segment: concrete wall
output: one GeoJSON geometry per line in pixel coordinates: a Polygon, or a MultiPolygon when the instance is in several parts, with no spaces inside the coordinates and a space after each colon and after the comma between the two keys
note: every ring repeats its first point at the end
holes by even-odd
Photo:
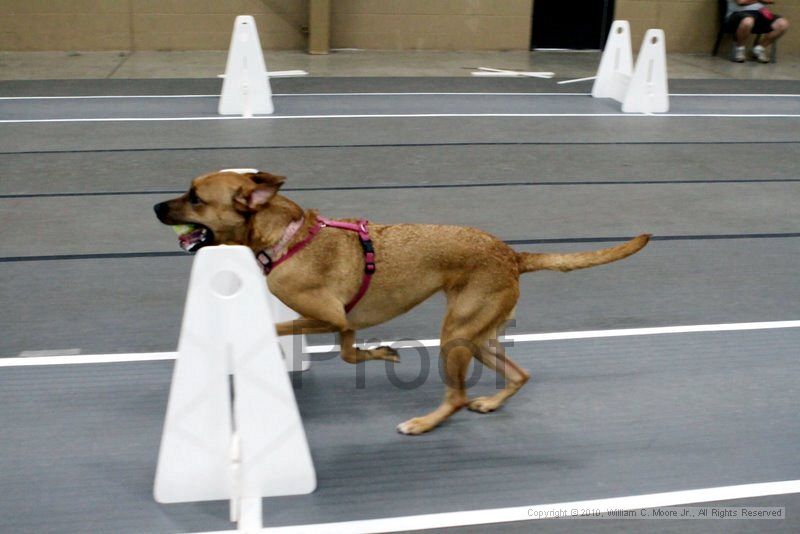
{"type": "MultiPolygon", "coordinates": [[[[179,50],[224,49],[228,48],[233,19],[238,14],[253,14],[256,18],[264,48],[269,49],[305,49],[307,43],[306,28],[310,0],[0,0],[0,50],[179,50]]],[[[533,0],[332,0],[331,43],[334,48],[476,50],[526,50],[529,45],[533,0]]],[[[646,28],[657,27],[666,29],[668,50],[672,52],[709,52],[716,34],[716,0],[616,0],[616,18],[631,20],[636,49],[646,28]]],[[[800,0],[779,0],[774,9],[792,21],[800,21],[800,0]]],[[[800,30],[793,29],[782,42],[781,54],[800,53],[800,30]]]]}
{"type": "MultiPolygon", "coordinates": [[[[255,17],[265,49],[305,49],[307,41],[306,30],[309,0],[0,0],[0,50],[178,50],[223,49],[228,48],[233,20],[237,14],[251,14],[255,17]]],[[[528,49],[532,0],[332,0],[331,46],[343,48],[417,49],[528,49]]]]}
{"type": "Polygon", "coordinates": [[[529,48],[533,0],[333,0],[331,39],[333,48],[426,49],[451,50],[525,50],[529,48]]]}
{"type": "Polygon", "coordinates": [[[303,29],[308,21],[308,0],[0,0],[0,50],[211,50],[228,48],[234,19],[237,14],[250,14],[255,17],[263,46],[268,49],[303,49],[307,40],[303,29]]]}

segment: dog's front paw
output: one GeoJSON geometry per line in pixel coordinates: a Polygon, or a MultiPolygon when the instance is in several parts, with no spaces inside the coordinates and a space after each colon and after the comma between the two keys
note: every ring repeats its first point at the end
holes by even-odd
{"type": "Polygon", "coordinates": [[[480,397],[477,397],[469,401],[468,406],[469,410],[480,413],[490,413],[500,407],[501,403],[491,397],[484,396],[480,397]]]}
{"type": "Polygon", "coordinates": [[[396,428],[399,433],[406,435],[418,435],[426,432],[432,429],[435,425],[427,421],[425,417],[421,417],[417,418],[414,418],[399,424],[396,428]]]}
{"type": "Polygon", "coordinates": [[[400,363],[399,355],[396,350],[390,347],[386,346],[381,346],[374,349],[369,350],[370,355],[370,359],[377,359],[389,361],[395,363],[400,363]]]}

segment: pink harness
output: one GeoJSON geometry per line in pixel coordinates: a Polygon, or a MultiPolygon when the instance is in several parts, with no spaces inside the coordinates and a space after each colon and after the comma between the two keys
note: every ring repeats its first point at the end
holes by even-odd
{"type": "MultiPolygon", "coordinates": [[[[259,252],[256,257],[267,276],[277,265],[286,261],[310,243],[317,234],[325,227],[337,228],[357,233],[364,253],[365,269],[361,285],[356,295],[345,307],[346,313],[353,309],[366,293],[376,269],[374,248],[368,231],[368,221],[363,219],[356,223],[351,223],[331,220],[317,215],[316,224],[310,229],[307,237],[287,250],[285,254],[273,260],[267,250],[259,252]]],[[[271,250],[276,253],[280,252],[277,245],[271,250]]]]}

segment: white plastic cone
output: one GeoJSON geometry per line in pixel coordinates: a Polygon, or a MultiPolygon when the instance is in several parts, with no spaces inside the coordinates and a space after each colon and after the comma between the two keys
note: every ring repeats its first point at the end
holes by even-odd
{"type": "Polygon", "coordinates": [[[646,32],[636,63],[633,75],[626,95],[623,101],[622,112],[661,113],[669,111],[669,104],[668,85],[664,31],[659,29],[651,29],[646,32]]]}
{"type": "Polygon", "coordinates": [[[237,16],[234,24],[218,109],[220,115],[242,115],[247,117],[259,114],[270,114],[274,112],[271,88],[255,21],[252,16],[237,16]]]}
{"type": "Polygon", "coordinates": [[[625,98],[633,71],[631,36],[629,22],[624,20],[613,21],[601,59],[597,74],[592,90],[592,96],[598,98],[612,98],[621,102],[625,98]]]}

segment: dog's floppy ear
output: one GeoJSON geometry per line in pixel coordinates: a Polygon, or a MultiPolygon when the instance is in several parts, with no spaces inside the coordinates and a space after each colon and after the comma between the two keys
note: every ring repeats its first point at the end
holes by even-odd
{"type": "Polygon", "coordinates": [[[252,212],[262,209],[276,194],[284,182],[285,177],[271,174],[266,172],[260,172],[250,175],[253,184],[241,187],[234,198],[237,208],[243,211],[252,212]]]}
{"type": "Polygon", "coordinates": [[[286,178],[285,176],[276,175],[263,171],[259,171],[250,175],[250,179],[256,184],[261,185],[271,185],[276,187],[276,190],[281,187],[284,182],[286,178]]]}

